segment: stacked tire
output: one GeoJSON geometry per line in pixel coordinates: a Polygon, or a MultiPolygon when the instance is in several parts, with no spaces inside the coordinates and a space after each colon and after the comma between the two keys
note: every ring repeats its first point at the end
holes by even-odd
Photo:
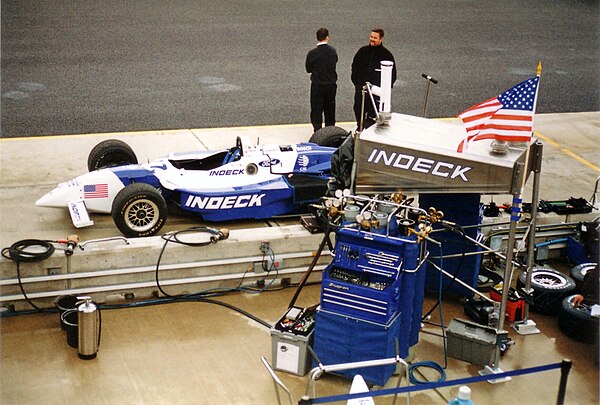
{"type": "Polygon", "coordinates": [[[587,274],[587,272],[593,269],[597,266],[597,263],[584,263],[576,265],[572,268],[570,272],[571,276],[575,281],[578,291],[580,291],[582,287],[585,275],[587,274]]]}
{"type": "MultiPolygon", "coordinates": [[[[532,294],[532,301],[529,308],[534,312],[551,315],[558,314],[561,310],[562,302],[565,297],[575,292],[576,285],[573,279],[553,269],[544,267],[537,267],[532,270],[531,282],[532,294]]],[[[522,272],[519,276],[517,283],[517,287],[519,290],[525,287],[527,274],[526,272],[522,272]]]]}
{"type": "Polygon", "coordinates": [[[558,321],[560,330],[567,336],[576,340],[588,343],[593,343],[597,342],[598,337],[599,319],[591,316],[590,308],[595,303],[585,300],[577,306],[574,305],[573,300],[576,295],[575,293],[563,299],[558,321]]]}
{"type": "MultiPolygon", "coordinates": [[[[576,307],[573,302],[576,295],[575,293],[564,298],[559,316],[559,329],[566,335],[576,340],[588,343],[596,343],[598,339],[599,323],[599,319],[591,316],[591,307],[598,303],[585,299],[576,307]]],[[[583,263],[577,265],[572,268],[570,273],[577,286],[576,291],[581,292],[585,275],[597,266],[597,263],[583,263]]]]}

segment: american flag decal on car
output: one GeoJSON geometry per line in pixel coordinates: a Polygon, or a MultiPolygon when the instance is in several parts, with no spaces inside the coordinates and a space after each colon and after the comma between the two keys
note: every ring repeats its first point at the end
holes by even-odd
{"type": "Polygon", "coordinates": [[[84,185],[84,198],[108,198],[108,184],[93,184],[91,185],[84,185]]]}

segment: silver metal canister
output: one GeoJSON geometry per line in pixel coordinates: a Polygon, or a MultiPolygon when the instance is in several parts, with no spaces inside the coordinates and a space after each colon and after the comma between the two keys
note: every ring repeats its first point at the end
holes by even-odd
{"type": "Polygon", "coordinates": [[[91,297],[76,297],[81,301],[77,308],[78,314],[78,356],[82,359],[86,360],[95,358],[99,347],[100,329],[100,316],[98,307],[92,302],[91,297]]]}

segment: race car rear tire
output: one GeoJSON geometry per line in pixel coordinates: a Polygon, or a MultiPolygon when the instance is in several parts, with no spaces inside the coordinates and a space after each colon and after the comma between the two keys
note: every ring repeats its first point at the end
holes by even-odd
{"type": "Polygon", "coordinates": [[[598,328],[599,322],[598,318],[592,317],[590,312],[590,308],[594,303],[590,301],[584,300],[582,304],[576,307],[573,305],[574,294],[564,298],[562,302],[562,307],[559,316],[558,322],[560,330],[566,335],[576,340],[591,343],[596,342],[598,337],[598,328]]]}
{"type": "Polygon", "coordinates": [[[87,164],[89,172],[90,171],[96,170],[108,167],[112,167],[130,164],[137,164],[138,162],[136,155],[130,146],[125,142],[115,139],[109,139],[99,143],[90,151],[87,164]]]}
{"type": "Polygon", "coordinates": [[[167,218],[167,204],[165,200],[158,190],[152,186],[144,183],[134,183],[127,186],[118,193],[115,198],[112,205],[112,214],[113,220],[118,229],[127,237],[139,237],[152,236],[158,233],[165,223],[167,218]]]}
{"type": "Polygon", "coordinates": [[[340,146],[350,133],[350,132],[342,128],[335,126],[327,126],[316,131],[310,138],[309,142],[314,143],[320,146],[333,147],[337,148],[340,146]]]}
{"type": "MultiPolygon", "coordinates": [[[[540,267],[532,269],[531,285],[533,301],[530,306],[532,311],[543,314],[558,314],[560,310],[562,299],[576,288],[575,282],[569,277],[555,270],[549,268],[540,267]]],[[[526,272],[522,272],[519,276],[517,282],[517,288],[520,289],[524,287],[526,282],[526,272]]]]}

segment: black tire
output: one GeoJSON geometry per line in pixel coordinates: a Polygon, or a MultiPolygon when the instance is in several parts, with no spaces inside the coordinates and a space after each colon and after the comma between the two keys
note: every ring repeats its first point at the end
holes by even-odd
{"type": "Polygon", "coordinates": [[[598,336],[599,321],[598,318],[592,317],[590,313],[590,307],[595,303],[585,300],[577,308],[573,304],[573,299],[576,295],[571,295],[564,298],[559,316],[559,328],[564,334],[576,340],[588,343],[596,343],[598,336]]]}
{"type": "Polygon", "coordinates": [[[478,280],[477,290],[483,292],[487,292],[493,287],[499,283],[503,281],[503,276],[489,269],[482,266],[479,271],[478,280]]]}
{"type": "Polygon", "coordinates": [[[572,267],[570,272],[571,276],[575,281],[578,291],[581,289],[585,276],[587,272],[593,269],[597,266],[597,263],[583,263],[572,267]]]}
{"type": "Polygon", "coordinates": [[[113,220],[118,229],[127,237],[139,237],[152,236],[159,232],[165,223],[167,218],[167,205],[165,200],[158,190],[148,184],[142,183],[134,183],[127,186],[118,193],[115,198],[112,205],[112,214],[113,220]]]}
{"type": "MultiPolygon", "coordinates": [[[[533,302],[529,305],[532,311],[543,314],[558,314],[560,311],[562,299],[576,288],[575,282],[569,277],[555,270],[548,268],[539,267],[532,270],[531,284],[533,302]]],[[[517,284],[518,289],[524,288],[526,281],[526,272],[522,272],[519,276],[517,284]]]]}
{"type": "Polygon", "coordinates": [[[316,131],[310,138],[309,142],[314,143],[320,146],[333,147],[338,148],[348,136],[350,132],[342,128],[335,126],[327,126],[316,131]]]}
{"type": "Polygon", "coordinates": [[[138,160],[132,148],[125,142],[115,139],[109,139],[99,143],[90,151],[87,164],[89,171],[97,170],[102,168],[120,166],[130,164],[137,164],[138,160]]]}

